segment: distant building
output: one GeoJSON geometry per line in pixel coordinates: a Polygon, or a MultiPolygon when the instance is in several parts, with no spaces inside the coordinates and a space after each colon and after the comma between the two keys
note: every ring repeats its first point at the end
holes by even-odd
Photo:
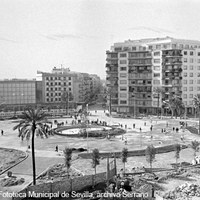
{"type": "Polygon", "coordinates": [[[63,107],[64,103],[62,97],[64,93],[70,93],[72,97],[69,101],[70,106],[73,107],[77,105],[78,104],[85,104],[89,102],[91,93],[95,90],[98,85],[100,79],[98,76],[94,75],[90,75],[86,73],[73,72],[68,69],[70,68],[58,68],[54,67],[51,72],[39,72],[42,76],[42,102],[47,105],[51,106],[58,106],[63,107]]]}
{"type": "Polygon", "coordinates": [[[106,71],[107,75],[106,82],[107,80],[107,85],[110,95],[108,95],[108,104],[111,99],[111,109],[118,112],[141,113],[156,113],[158,104],[157,101],[157,96],[153,94],[154,89],[161,86],[165,92],[160,99],[159,108],[162,104],[162,100],[168,100],[169,96],[174,94],[182,98],[183,102],[187,108],[187,113],[193,113],[193,108],[192,101],[195,94],[200,93],[200,41],[192,40],[184,40],[167,37],[165,38],[159,38],[135,40],[130,40],[120,43],[115,43],[111,48],[111,50],[106,52],[107,56],[106,71]]]}
{"type": "Polygon", "coordinates": [[[8,79],[4,80],[0,80],[0,103],[1,107],[7,108],[11,110],[17,108],[17,110],[21,109],[24,105],[35,105],[36,103],[36,80],[17,79],[13,79],[9,80],[8,79]]]}

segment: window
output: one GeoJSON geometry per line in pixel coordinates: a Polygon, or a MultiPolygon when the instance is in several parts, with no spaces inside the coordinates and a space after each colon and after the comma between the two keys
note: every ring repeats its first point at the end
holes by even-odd
{"type": "Polygon", "coordinates": [[[197,59],[197,63],[200,63],[200,59],[197,59]]]}
{"type": "Polygon", "coordinates": [[[193,63],[194,59],[192,58],[190,58],[190,63],[193,63]]]}
{"type": "Polygon", "coordinates": [[[127,61],[125,60],[120,60],[120,64],[127,64],[127,61]]]}
{"type": "Polygon", "coordinates": [[[200,56],[200,52],[198,52],[198,56],[200,56]]]}
{"type": "Polygon", "coordinates": [[[161,45],[156,45],[156,49],[160,49],[161,47],[161,45]]]}
{"type": "Polygon", "coordinates": [[[157,71],[161,70],[160,69],[160,66],[154,66],[154,70],[157,71]]]}
{"type": "Polygon", "coordinates": [[[200,84],[200,80],[197,80],[197,84],[200,84]]]}
{"type": "Polygon", "coordinates": [[[154,56],[160,56],[160,52],[158,51],[159,52],[154,52],[154,56]]]}
{"type": "Polygon", "coordinates": [[[46,77],[46,80],[49,80],[49,77],[46,77]]]}
{"type": "Polygon", "coordinates": [[[197,69],[200,70],[200,66],[197,66],[197,69]]]}
{"type": "Polygon", "coordinates": [[[120,80],[120,84],[127,84],[127,80],[120,80]]]}
{"type": "Polygon", "coordinates": [[[191,94],[190,93],[189,98],[193,98],[193,94],[191,94]]]}
{"type": "Polygon", "coordinates": [[[189,87],[189,91],[193,91],[193,87],[189,87]]]}
{"type": "Polygon", "coordinates": [[[183,84],[187,84],[187,80],[183,80],[183,84]]]}
{"type": "Polygon", "coordinates": [[[189,45],[185,45],[185,48],[188,49],[189,49],[189,45]]]}
{"type": "Polygon", "coordinates": [[[125,100],[120,100],[120,104],[127,104],[127,101],[125,100]]]}
{"type": "Polygon", "coordinates": [[[122,53],[121,52],[120,57],[126,57],[127,56],[126,53],[122,53]]]}
{"type": "Polygon", "coordinates": [[[127,74],[125,73],[120,73],[120,77],[125,78],[127,77],[127,74]]]}
{"type": "Polygon", "coordinates": [[[46,91],[49,91],[49,88],[46,88],[46,91]]]}
{"type": "Polygon", "coordinates": [[[184,58],[184,62],[187,62],[187,58],[184,58]]]}
{"type": "Polygon", "coordinates": [[[187,65],[184,65],[183,68],[185,70],[187,70],[187,65]]]}
{"type": "Polygon", "coordinates": [[[184,98],[186,99],[187,98],[187,94],[184,94],[183,97],[184,98]]]}
{"type": "Polygon", "coordinates": [[[47,83],[46,81],[46,85],[49,85],[48,81],[47,83]]]}
{"type": "Polygon", "coordinates": [[[71,77],[69,77],[68,80],[71,80],[71,77]]]}
{"type": "Polygon", "coordinates": [[[154,63],[160,63],[160,59],[154,59],[154,63]]]}
{"type": "Polygon", "coordinates": [[[187,77],[187,73],[185,71],[183,74],[184,77],[187,77]]]}
{"type": "Polygon", "coordinates": [[[193,77],[193,73],[190,73],[190,77],[193,77]]]}
{"type": "Polygon", "coordinates": [[[183,87],[183,91],[187,91],[187,87],[183,87]]]}
{"type": "Polygon", "coordinates": [[[71,85],[71,82],[69,82],[69,85],[71,85]]]}
{"type": "Polygon", "coordinates": [[[132,47],[132,50],[135,51],[136,51],[136,46],[132,47]]]}
{"type": "Polygon", "coordinates": [[[154,77],[160,77],[160,73],[154,73],[154,77]]]}
{"type": "Polygon", "coordinates": [[[193,66],[191,64],[190,69],[191,70],[193,70],[193,66]]]}
{"type": "Polygon", "coordinates": [[[200,87],[197,87],[197,91],[200,91],[200,87]]]}
{"type": "Polygon", "coordinates": [[[193,51],[190,51],[190,56],[193,56],[194,52],[193,54],[193,51]]]}
{"type": "Polygon", "coordinates": [[[47,98],[46,101],[49,102],[49,98],[47,98]]]}
{"type": "Polygon", "coordinates": [[[120,87],[120,91],[127,91],[127,88],[125,87],[120,87]]]}
{"type": "Polygon", "coordinates": [[[189,84],[193,84],[193,80],[189,80],[189,84]]]}
{"type": "Polygon", "coordinates": [[[71,88],[69,88],[69,91],[71,91],[71,88]]]}
{"type": "Polygon", "coordinates": [[[200,73],[197,73],[197,77],[200,77],[200,73]]]}
{"type": "Polygon", "coordinates": [[[126,71],[128,69],[125,67],[120,67],[120,71],[126,71]]]}
{"type": "Polygon", "coordinates": [[[120,93],[120,97],[125,98],[127,97],[127,94],[125,93],[120,93]]]}
{"type": "Polygon", "coordinates": [[[184,55],[187,55],[187,51],[184,51],[184,55]]]}
{"type": "Polygon", "coordinates": [[[55,88],[55,91],[57,91],[57,88],[55,88]]]}
{"type": "Polygon", "coordinates": [[[158,80],[153,80],[153,83],[156,85],[160,84],[160,81],[158,80]]]}

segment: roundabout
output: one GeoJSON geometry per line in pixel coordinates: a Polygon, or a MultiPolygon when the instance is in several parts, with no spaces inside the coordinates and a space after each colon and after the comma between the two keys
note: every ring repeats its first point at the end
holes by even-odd
{"type": "Polygon", "coordinates": [[[81,137],[85,138],[86,137],[98,137],[102,138],[114,136],[118,136],[126,133],[126,131],[124,129],[118,128],[111,126],[106,126],[90,124],[87,125],[83,124],[77,124],[79,125],[63,126],[59,127],[54,129],[54,134],[62,136],[75,137],[81,137]]]}

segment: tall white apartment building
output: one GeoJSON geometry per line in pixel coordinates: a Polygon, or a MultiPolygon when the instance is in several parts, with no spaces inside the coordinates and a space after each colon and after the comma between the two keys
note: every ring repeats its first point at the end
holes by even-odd
{"type": "Polygon", "coordinates": [[[107,56],[106,70],[107,76],[107,86],[110,91],[110,98],[107,99],[111,101],[111,107],[113,111],[131,113],[156,113],[158,104],[157,99],[158,99],[153,93],[155,87],[162,87],[165,91],[165,93],[160,100],[159,106],[161,107],[163,99],[168,99],[170,94],[175,94],[181,97],[184,103],[187,108],[187,112],[190,113],[193,111],[193,102],[192,102],[194,95],[200,93],[200,41],[192,40],[175,39],[170,37],[164,38],[155,38],[136,40],[130,40],[120,43],[115,43],[110,50],[106,52],[107,56]]]}

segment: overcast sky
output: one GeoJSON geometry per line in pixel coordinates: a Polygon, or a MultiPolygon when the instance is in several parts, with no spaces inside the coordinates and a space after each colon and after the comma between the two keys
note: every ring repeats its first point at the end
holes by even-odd
{"type": "Polygon", "coordinates": [[[128,39],[136,39],[154,37],[161,37],[170,36],[176,38],[191,39],[200,40],[200,0],[98,0],[0,0],[0,79],[9,78],[35,78],[37,70],[49,72],[55,66],[60,67],[61,63],[65,67],[70,67],[71,71],[85,72],[98,74],[100,77],[105,78],[105,69],[106,52],[114,42],[122,42],[128,39]]]}

